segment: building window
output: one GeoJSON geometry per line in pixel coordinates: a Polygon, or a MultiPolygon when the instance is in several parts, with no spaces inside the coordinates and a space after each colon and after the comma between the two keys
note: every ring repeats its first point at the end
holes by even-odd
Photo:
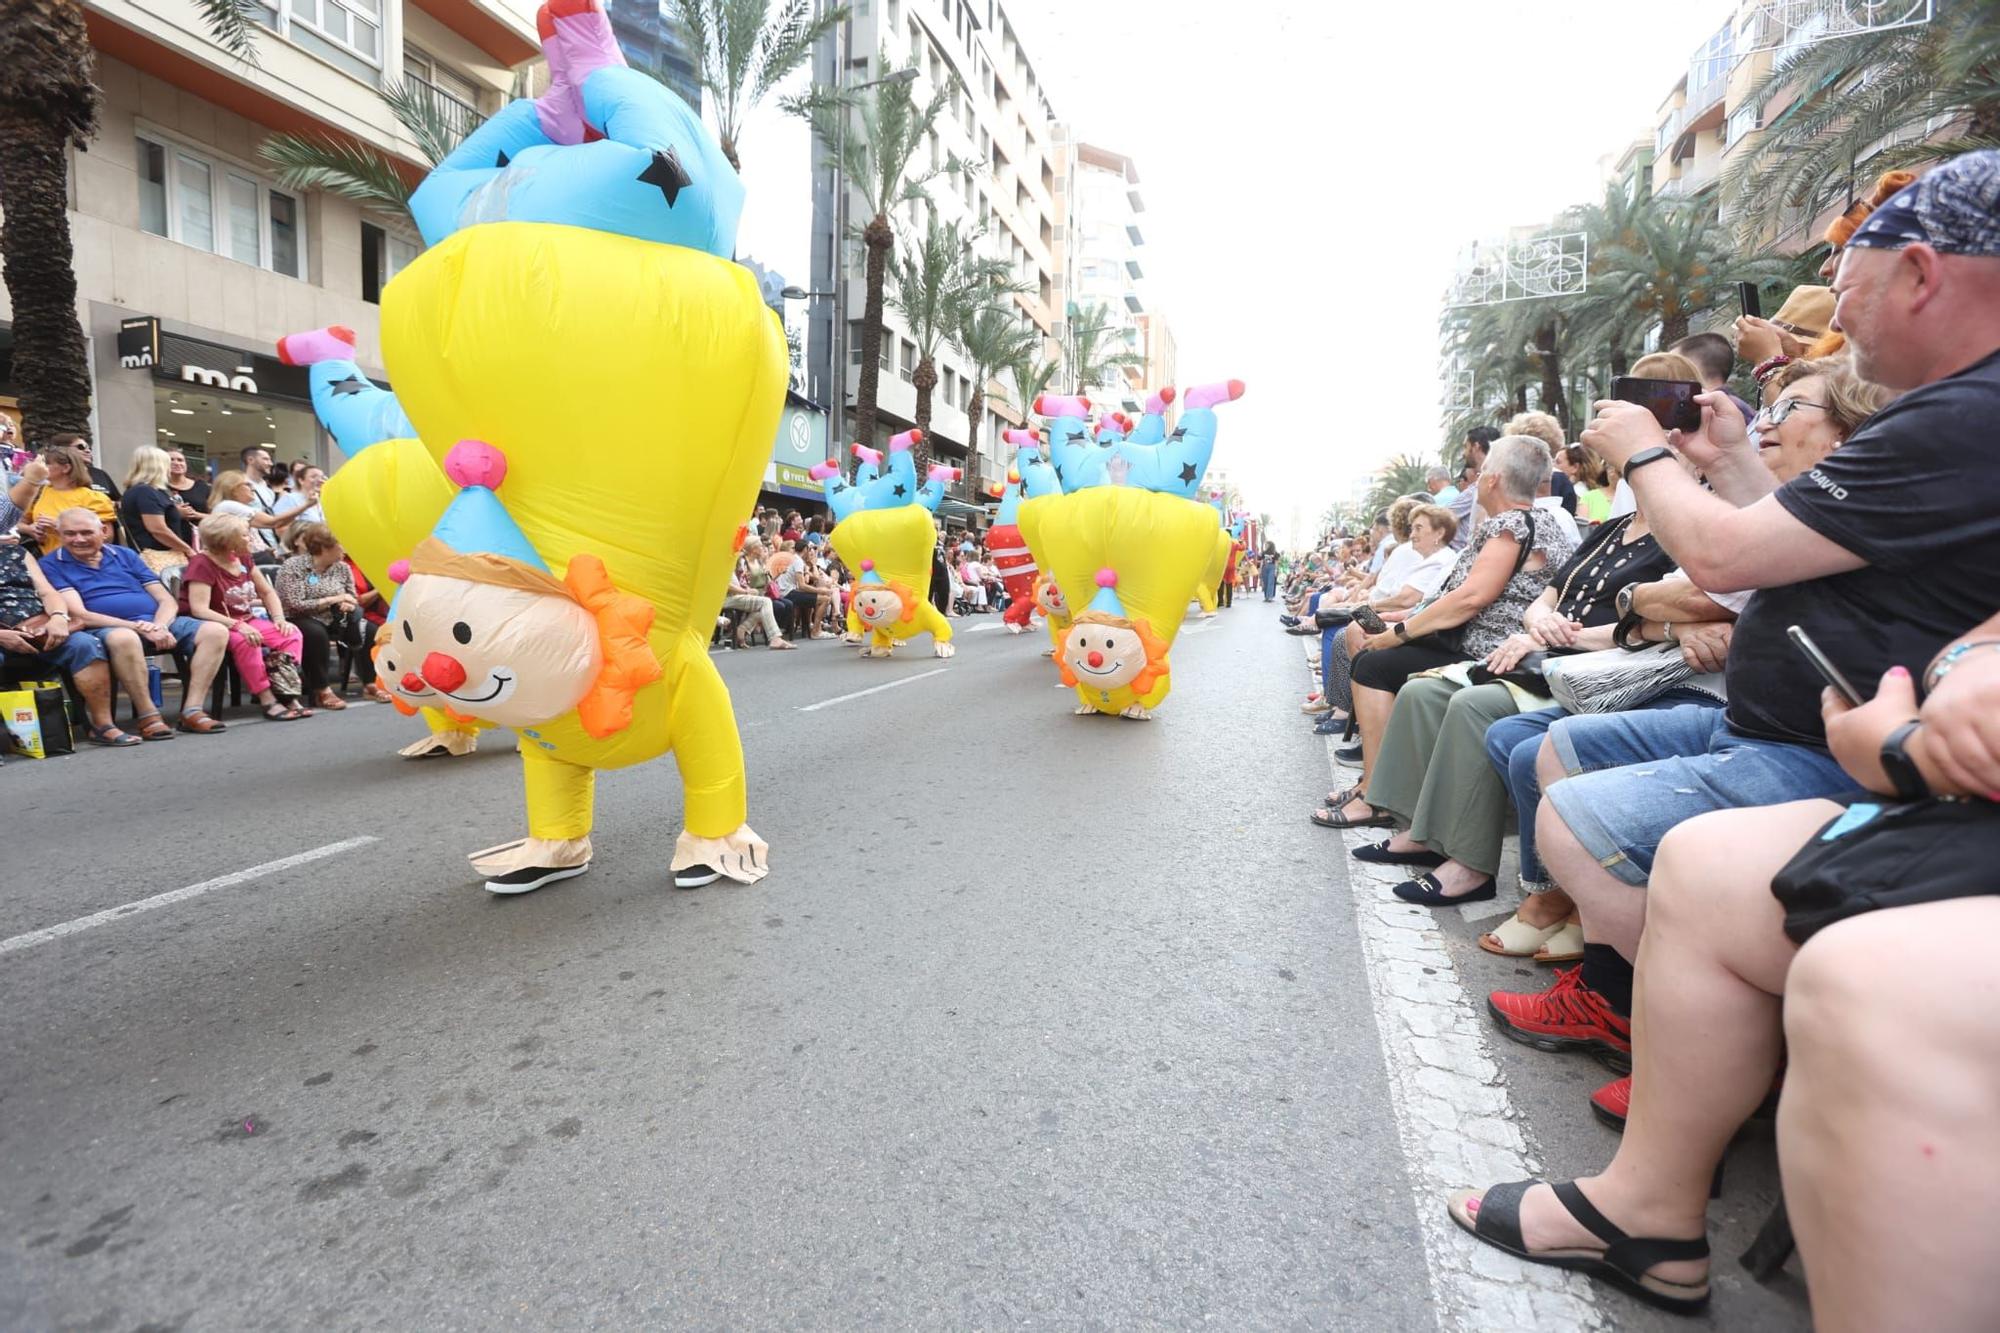
{"type": "Polygon", "coordinates": [[[1746,104],[1730,115],[1725,125],[1724,144],[1733,144],[1761,126],[1761,107],[1746,104]]]}
{"type": "Polygon", "coordinates": [[[383,61],[382,0],[254,0],[264,12],[262,21],[288,40],[372,86],[380,87],[383,61]]]}
{"type": "Polygon", "coordinates": [[[478,87],[474,82],[420,49],[406,45],[404,49],[404,79],[408,84],[427,95],[433,106],[455,133],[462,137],[476,127],[481,118],[478,111],[478,87]]]}
{"type": "Polygon", "coordinates": [[[948,367],[942,373],[942,383],[945,401],[949,404],[955,404],[958,400],[957,390],[958,378],[954,370],[948,367]]]}
{"type": "Polygon", "coordinates": [[[917,362],[917,348],[913,342],[903,338],[901,342],[901,357],[900,376],[906,381],[911,381],[917,362]]]}
{"type": "Polygon", "coordinates": [[[363,300],[379,304],[381,289],[398,273],[414,261],[421,249],[420,243],[414,239],[364,221],[361,228],[363,300]]]}
{"type": "Polygon", "coordinates": [[[303,276],[302,249],[296,197],[270,187],[260,177],[177,145],[139,135],[137,139],[140,226],[143,230],[196,248],[293,277],[303,276]]]}

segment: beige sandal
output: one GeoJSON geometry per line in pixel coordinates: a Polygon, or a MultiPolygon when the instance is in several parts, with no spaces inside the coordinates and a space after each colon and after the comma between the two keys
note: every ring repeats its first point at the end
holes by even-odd
{"type": "Polygon", "coordinates": [[[1493,931],[1479,937],[1477,943],[1482,950],[1505,957],[1530,958],[1537,963],[1573,962],[1582,957],[1583,941],[1580,926],[1573,922],[1561,922],[1545,927],[1537,927],[1524,922],[1517,912],[1493,931]]]}

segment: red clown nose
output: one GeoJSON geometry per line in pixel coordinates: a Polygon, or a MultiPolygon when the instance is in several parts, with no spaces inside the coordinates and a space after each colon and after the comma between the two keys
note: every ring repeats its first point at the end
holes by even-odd
{"type": "Polygon", "coordinates": [[[459,688],[466,680],[465,668],[454,658],[442,653],[432,652],[426,656],[421,668],[422,679],[434,688],[443,692],[450,692],[459,688]]]}
{"type": "Polygon", "coordinates": [[[1099,668],[1103,665],[1105,659],[1101,652],[1094,650],[1088,653],[1086,659],[1089,666],[1094,669],[1099,668]]]}

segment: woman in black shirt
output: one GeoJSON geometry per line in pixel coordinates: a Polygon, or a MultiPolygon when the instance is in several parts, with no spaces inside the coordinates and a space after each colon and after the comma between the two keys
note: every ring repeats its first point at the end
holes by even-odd
{"type": "Polygon", "coordinates": [[[155,573],[193,559],[192,533],[173,493],[169,488],[169,457],[165,451],[150,445],[136,449],[119,505],[123,527],[130,542],[155,573]]]}
{"type": "Polygon", "coordinates": [[[185,454],[179,449],[166,450],[169,466],[167,488],[179,502],[194,512],[182,514],[184,519],[190,525],[208,514],[210,508],[211,490],[209,481],[205,477],[190,474],[185,454]]]}

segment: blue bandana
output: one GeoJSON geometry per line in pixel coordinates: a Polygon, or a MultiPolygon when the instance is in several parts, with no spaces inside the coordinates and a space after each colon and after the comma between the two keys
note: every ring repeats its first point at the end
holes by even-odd
{"type": "Polygon", "coordinates": [[[1984,257],[2000,257],[2000,149],[1966,153],[1939,167],[1892,197],[1863,222],[1848,243],[1851,247],[1897,249],[1919,243],[1928,245],[1940,253],[1984,257]]]}

